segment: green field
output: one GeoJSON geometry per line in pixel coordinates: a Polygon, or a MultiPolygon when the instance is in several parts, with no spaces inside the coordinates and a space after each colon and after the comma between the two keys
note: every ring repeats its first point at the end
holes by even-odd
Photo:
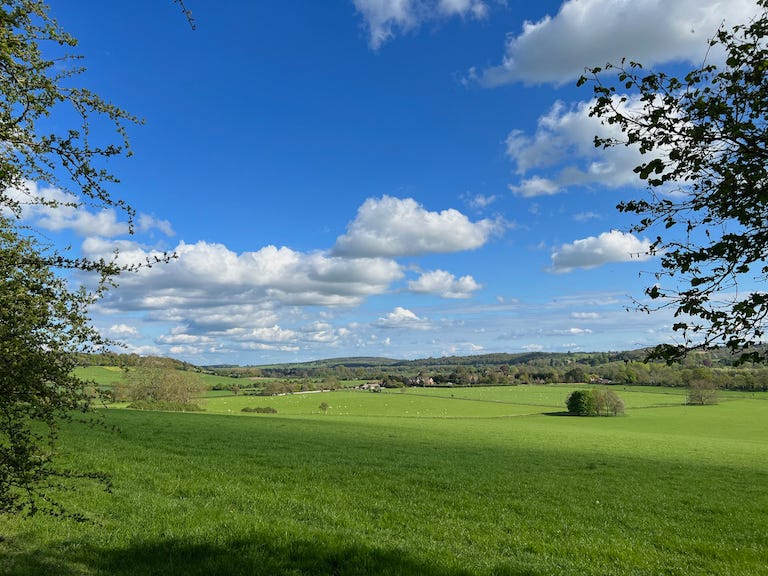
{"type": "Polygon", "coordinates": [[[550,415],[561,411],[570,386],[522,386],[504,388],[420,389],[375,393],[342,391],[274,397],[224,396],[206,400],[207,414],[185,414],[103,410],[107,423],[119,426],[120,432],[80,427],[66,431],[62,456],[69,465],[109,472],[115,481],[111,495],[90,484],[60,495],[73,510],[87,511],[93,521],[84,525],[62,519],[0,517],[0,574],[119,574],[324,574],[331,575],[402,574],[429,576],[554,574],[679,575],[768,575],[768,396],[727,394],[719,406],[687,407],[679,390],[629,388],[620,392],[627,405],[627,416],[614,418],[579,418],[550,415]],[[278,414],[242,414],[245,406],[273,406],[278,414]],[[331,406],[324,415],[318,407],[322,401],[331,406]]]}

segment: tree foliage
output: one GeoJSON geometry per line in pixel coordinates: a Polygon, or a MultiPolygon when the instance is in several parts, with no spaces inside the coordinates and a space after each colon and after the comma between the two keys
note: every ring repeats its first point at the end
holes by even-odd
{"type": "Polygon", "coordinates": [[[87,307],[114,283],[115,276],[131,267],[120,266],[116,260],[94,260],[51,246],[39,232],[25,224],[24,215],[31,208],[116,209],[125,215],[132,232],[132,208],[110,191],[117,180],[106,165],[114,157],[130,155],[125,127],[138,121],[134,117],[75,82],[83,70],[79,57],[71,53],[77,41],[59,27],[40,0],[0,0],[0,210],[0,424],[0,512],[38,511],[62,512],[61,508],[47,499],[47,489],[54,480],[79,475],[55,468],[54,461],[58,422],[72,418],[73,411],[88,412],[90,401],[86,383],[72,375],[77,353],[105,344],[89,321],[87,307]],[[66,277],[73,272],[87,273],[89,290],[77,287],[66,277]],[[36,189],[46,186],[57,191],[54,195],[39,194],[36,189]]]}
{"type": "Polygon", "coordinates": [[[57,469],[54,465],[55,445],[59,424],[63,420],[71,420],[74,413],[87,411],[91,401],[86,384],[71,373],[76,361],[75,352],[100,342],[100,337],[88,323],[87,308],[93,298],[83,290],[71,292],[65,282],[45,266],[39,266],[39,250],[33,239],[20,237],[6,219],[0,219],[0,365],[0,512],[36,511],[41,508],[51,513],[62,513],[61,508],[46,498],[46,490],[55,482],[79,475],[57,469]]]}
{"type": "Polygon", "coordinates": [[[763,341],[768,313],[768,293],[762,290],[740,291],[739,287],[768,279],[768,95],[768,0],[757,0],[762,11],[753,21],[730,28],[721,28],[710,42],[711,55],[724,53],[723,64],[705,63],[680,78],[660,72],[645,71],[639,63],[622,61],[621,65],[592,69],[589,77],[581,77],[580,85],[591,79],[596,99],[590,114],[620,129],[623,137],[595,137],[596,147],[637,146],[646,159],[634,170],[649,188],[649,197],[620,203],[619,211],[639,216],[634,232],[657,231],[650,251],[660,257],[661,269],[654,284],[645,289],[653,304],[640,307],[648,311],[671,306],[676,314],[674,329],[681,337],[680,344],[658,346],[653,355],[671,361],[681,359],[690,349],[725,346],[745,360],[765,359],[765,353],[751,350],[751,345],[763,341]],[[600,74],[615,71],[620,88],[602,83],[600,74]]]}
{"type": "Polygon", "coordinates": [[[591,390],[576,390],[569,394],[566,400],[566,405],[569,413],[573,415],[584,416],[590,416],[595,414],[595,410],[594,399],[591,393],[591,390]]]}

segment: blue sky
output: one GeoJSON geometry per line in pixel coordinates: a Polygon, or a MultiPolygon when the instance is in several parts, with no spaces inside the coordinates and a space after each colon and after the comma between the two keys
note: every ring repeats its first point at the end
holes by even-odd
{"type": "MultiPolygon", "coordinates": [[[[79,41],[87,70],[81,82],[145,121],[129,130],[134,156],[108,165],[122,179],[113,194],[129,201],[138,212],[136,234],[128,235],[124,215],[112,212],[29,212],[25,217],[52,237],[89,256],[108,255],[118,246],[126,263],[156,251],[176,251],[175,262],[119,278],[121,284],[93,309],[93,321],[105,335],[124,341],[128,351],[168,355],[200,364],[259,364],[344,356],[418,357],[525,351],[622,350],[671,341],[671,318],[668,312],[647,315],[632,310],[659,264],[644,254],[648,238],[628,232],[633,221],[615,210],[617,202],[645,193],[631,172],[640,159],[634,149],[594,150],[591,139],[601,127],[586,115],[592,90],[574,86],[584,68],[627,57],[651,66],[683,69],[703,60],[707,42],[721,22],[742,22],[757,11],[751,0],[582,0],[527,2],[495,0],[366,0],[251,2],[186,0],[198,27],[192,32],[174,3],[149,0],[110,2],[51,0],[51,12],[79,41]]],[[[43,183],[29,183],[40,194],[57,194],[43,183]]]]}

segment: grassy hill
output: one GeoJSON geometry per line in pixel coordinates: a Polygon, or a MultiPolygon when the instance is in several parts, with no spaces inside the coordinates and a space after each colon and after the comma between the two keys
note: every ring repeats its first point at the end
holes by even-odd
{"type": "Polygon", "coordinates": [[[209,398],[207,414],[152,413],[110,409],[102,411],[109,427],[65,427],[61,456],[68,467],[107,471],[114,480],[111,494],[94,484],[58,494],[68,507],[87,512],[94,522],[83,524],[41,516],[32,519],[0,515],[0,574],[115,575],[361,575],[475,576],[651,574],[688,575],[768,575],[766,529],[768,518],[768,395],[728,392],[719,406],[684,407],[679,389],[626,388],[620,391],[627,404],[627,416],[614,418],[551,417],[572,387],[558,385],[371,393],[343,391],[264,398],[209,398]],[[242,414],[239,407],[270,402],[278,414],[242,414]],[[331,407],[324,413],[317,408],[322,400],[331,407]]]}

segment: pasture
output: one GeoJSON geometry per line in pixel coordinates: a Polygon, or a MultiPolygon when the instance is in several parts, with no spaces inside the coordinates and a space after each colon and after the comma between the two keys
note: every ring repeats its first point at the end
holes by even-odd
{"type": "Polygon", "coordinates": [[[206,400],[207,414],[188,414],[102,410],[106,423],[119,426],[119,431],[79,427],[66,429],[60,456],[71,466],[108,472],[115,482],[110,495],[94,484],[58,495],[73,509],[87,512],[92,522],[82,524],[62,519],[0,517],[0,575],[174,574],[355,575],[376,574],[436,576],[569,574],[574,575],[751,575],[768,574],[768,396],[728,393],[718,406],[685,407],[682,391],[654,388],[618,390],[627,405],[627,416],[614,418],[581,418],[557,416],[572,385],[459,389],[416,389],[378,393],[343,391],[271,397],[221,396],[206,400]],[[278,414],[243,414],[242,407],[273,406],[278,414]],[[325,415],[318,407],[322,401],[330,405],[325,415]]]}

